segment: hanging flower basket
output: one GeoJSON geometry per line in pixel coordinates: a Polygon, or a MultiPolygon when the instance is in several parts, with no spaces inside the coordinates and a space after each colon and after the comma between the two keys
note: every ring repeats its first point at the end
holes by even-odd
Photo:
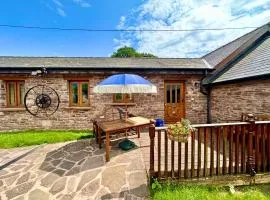
{"type": "Polygon", "coordinates": [[[174,124],[169,125],[168,130],[168,138],[171,140],[179,142],[187,143],[189,139],[190,135],[191,137],[191,132],[195,130],[191,125],[190,121],[186,119],[182,119],[181,121],[174,124]]]}
{"type": "Polygon", "coordinates": [[[169,128],[168,131],[168,138],[171,140],[179,142],[187,143],[190,136],[191,135],[173,135],[173,130],[169,128]]]}

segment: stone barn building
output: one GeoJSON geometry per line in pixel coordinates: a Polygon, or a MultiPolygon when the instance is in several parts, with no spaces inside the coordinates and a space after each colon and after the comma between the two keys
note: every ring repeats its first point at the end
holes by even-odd
{"type": "Polygon", "coordinates": [[[193,123],[240,121],[242,113],[266,114],[270,113],[270,34],[270,25],[267,24],[235,40],[200,58],[79,58],[57,57],[0,57],[0,131],[11,130],[36,129],[92,129],[91,121],[105,112],[107,107],[128,106],[131,113],[150,118],[164,118],[167,123],[175,122],[183,118],[188,118],[193,123]],[[132,73],[140,75],[151,81],[159,89],[157,94],[105,94],[93,94],[93,87],[106,77],[119,73],[132,73]],[[59,96],[60,102],[58,110],[52,115],[45,118],[37,118],[27,112],[24,105],[24,95],[28,90],[37,85],[45,85],[54,89],[59,96]],[[30,74],[45,67],[48,73],[42,78],[30,74]]]}
{"type": "Polygon", "coordinates": [[[208,106],[208,122],[222,122],[239,121],[242,114],[251,113],[260,116],[265,116],[264,119],[270,119],[270,25],[267,24],[243,36],[220,48],[210,53],[204,57],[211,66],[215,66],[214,71],[202,81],[203,87],[207,90],[209,95],[208,106]]]}

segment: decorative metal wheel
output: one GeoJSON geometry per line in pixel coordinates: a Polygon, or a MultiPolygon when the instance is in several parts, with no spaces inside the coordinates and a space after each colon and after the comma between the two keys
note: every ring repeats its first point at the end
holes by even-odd
{"type": "Polygon", "coordinates": [[[52,88],[45,85],[38,85],[29,89],[26,93],[24,99],[24,104],[27,111],[34,116],[39,117],[48,117],[56,112],[59,106],[60,102],[59,96],[56,91],[52,88]]]}

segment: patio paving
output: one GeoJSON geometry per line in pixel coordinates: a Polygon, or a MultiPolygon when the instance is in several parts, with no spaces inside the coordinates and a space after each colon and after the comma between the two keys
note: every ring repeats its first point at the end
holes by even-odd
{"type": "Polygon", "coordinates": [[[30,147],[25,147],[21,148],[9,149],[5,150],[5,149],[0,150],[0,167],[3,166],[4,166],[10,162],[12,162],[14,159],[19,158],[23,156],[32,150],[38,147],[36,146],[32,146],[30,147]]]}
{"type": "MultiPolygon", "coordinates": [[[[130,139],[135,142],[138,147],[130,151],[123,151],[118,148],[118,143],[115,143],[111,152],[111,162],[105,163],[105,157],[104,148],[99,149],[94,140],[84,140],[72,142],[42,145],[32,151],[32,152],[13,163],[8,163],[10,164],[0,171],[0,200],[10,199],[19,200],[52,200],[56,199],[63,200],[120,199],[146,199],[149,194],[147,184],[147,174],[141,146],[141,141],[134,137],[130,139]]],[[[22,155],[32,148],[19,148],[11,150],[0,150],[0,155],[5,155],[6,161],[2,158],[1,165],[10,161],[12,156],[22,155]]]]}

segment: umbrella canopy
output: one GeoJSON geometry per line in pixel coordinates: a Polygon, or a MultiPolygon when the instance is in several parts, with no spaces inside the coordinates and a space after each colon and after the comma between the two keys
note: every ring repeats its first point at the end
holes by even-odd
{"type": "Polygon", "coordinates": [[[117,75],[113,75],[107,78],[94,87],[94,93],[131,93],[157,93],[157,88],[149,81],[140,76],[133,74],[119,74],[117,75]]]}

